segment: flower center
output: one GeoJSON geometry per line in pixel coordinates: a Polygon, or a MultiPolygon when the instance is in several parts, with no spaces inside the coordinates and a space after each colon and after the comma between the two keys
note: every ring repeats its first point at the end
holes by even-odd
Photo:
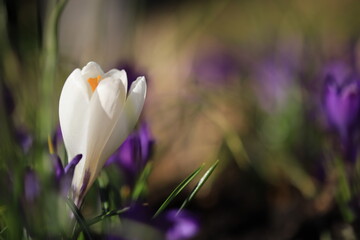
{"type": "Polygon", "coordinates": [[[88,78],[88,80],[87,80],[91,87],[93,93],[96,89],[96,88],[101,80],[103,78],[99,75],[95,78],[88,78]]]}

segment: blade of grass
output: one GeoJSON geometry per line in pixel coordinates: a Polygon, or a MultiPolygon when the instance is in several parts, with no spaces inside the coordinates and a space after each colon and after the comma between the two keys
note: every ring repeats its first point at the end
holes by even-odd
{"type": "Polygon", "coordinates": [[[202,169],[203,167],[203,165],[202,165],[193,172],[176,187],[167,198],[159,208],[155,214],[154,214],[153,218],[157,217],[169,204],[189,183],[197,176],[202,169]]]}
{"type": "MultiPolygon", "coordinates": [[[[91,219],[87,221],[86,222],[87,227],[91,227],[90,226],[95,224],[109,217],[119,215],[129,210],[130,208],[131,207],[126,207],[122,209],[117,209],[109,211],[91,219]]],[[[76,229],[75,232],[74,236],[78,236],[80,233],[80,229],[76,229]]]]}
{"type": "Polygon", "coordinates": [[[136,183],[131,197],[133,201],[134,201],[138,200],[141,195],[143,194],[147,187],[147,186],[146,182],[151,172],[152,168],[152,162],[148,162],[144,168],[138,179],[136,183]]]}
{"type": "Polygon", "coordinates": [[[189,196],[183,203],[178,211],[178,213],[190,202],[202,187],[205,183],[207,180],[211,175],[217,166],[219,162],[219,160],[216,160],[214,164],[208,169],[199,181],[195,187],[192,191],[189,196]]]}
{"type": "Polygon", "coordinates": [[[350,208],[349,203],[352,197],[352,193],[350,187],[350,185],[346,171],[343,159],[336,157],[335,160],[336,167],[338,175],[338,181],[337,192],[335,196],[337,200],[339,207],[345,221],[349,223],[353,222],[355,218],[355,216],[353,212],[350,208]]]}
{"type": "Polygon", "coordinates": [[[66,200],[67,204],[73,213],[81,229],[86,236],[86,240],[87,239],[91,240],[92,239],[88,226],[87,226],[85,221],[84,218],[81,213],[77,207],[71,199],[68,199],[66,200]]]}
{"type": "Polygon", "coordinates": [[[106,218],[117,215],[119,215],[129,210],[130,208],[131,207],[126,207],[122,209],[117,209],[109,211],[94,218],[86,222],[87,226],[90,226],[99,222],[106,218]]]}

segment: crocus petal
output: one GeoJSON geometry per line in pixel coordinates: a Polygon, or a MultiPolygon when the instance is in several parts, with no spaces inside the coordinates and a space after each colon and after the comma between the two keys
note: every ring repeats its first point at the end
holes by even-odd
{"type": "Polygon", "coordinates": [[[120,79],[106,78],[101,81],[95,91],[91,99],[88,111],[89,117],[88,125],[86,127],[86,132],[87,136],[82,141],[86,141],[86,145],[84,155],[84,161],[82,161],[76,166],[73,182],[73,187],[75,188],[75,192],[79,192],[81,188],[86,172],[90,172],[90,177],[88,186],[85,190],[85,193],[94,181],[106,160],[101,157],[101,154],[108,141],[114,127],[124,106],[126,96],[125,93],[125,87],[120,79]]]}
{"type": "Polygon", "coordinates": [[[135,134],[131,134],[121,146],[118,151],[117,154],[117,163],[124,175],[125,179],[124,178],[124,183],[130,186],[134,185],[138,175],[142,168],[141,155],[141,150],[140,141],[139,137],[135,134]]]}
{"type": "Polygon", "coordinates": [[[83,148],[83,136],[84,128],[87,117],[87,111],[90,99],[90,94],[88,89],[79,69],[75,69],[68,78],[65,83],[61,93],[59,105],[59,113],[60,123],[63,135],[65,146],[67,150],[68,155],[68,159],[72,159],[75,155],[80,153],[79,150],[83,148]]]}
{"type": "Polygon", "coordinates": [[[125,106],[119,118],[116,123],[112,133],[107,144],[103,150],[101,158],[107,159],[127,137],[133,129],[139,117],[144,104],[145,99],[146,95],[146,82],[144,77],[140,77],[135,81],[134,81],[130,88],[129,95],[126,101],[125,106]]]}
{"type": "Polygon", "coordinates": [[[50,157],[53,164],[53,168],[55,172],[55,176],[57,180],[60,180],[61,178],[64,174],[64,168],[60,158],[57,154],[51,154],[50,157]]]}
{"type": "Polygon", "coordinates": [[[58,125],[55,132],[53,133],[52,140],[53,145],[55,153],[56,151],[57,153],[57,148],[59,143],[63,142],[62,132],[61,129],[60,125],[58,125]]]}
{"type": "Polygon", "coordinates": [[[171,225],[166,231],[166,240],[175,240],[188,239],[195,236],[199,230],[200,227],[197,218],[189,212],[184,212],[184,211],[179,213],[175,210],[170,210],[172,211],[167,212],[165,217],[167,220],[171,225]]]}
{"type": "Polygon", "coordinates": [[[353,81],[345,83],[339,86],[337,83],[330,78],[330,80],[326,82],[324,98],[324,103],[325,111],[327,115],[329,122],[333,127],[337,129],[343,141],[347,138],[349,133],[358,120],[360,108],[360,85],[358,81],[353,81]]]}
{"type": "Polygon", "coordinates": [[[149,127],[146,123],[144,123],[138,132],[140,140],[141,148],[141,152],[143,164],[147,163],[146,162],[150,157],[151,156],[155,141],[151,134],[149,127]]]}
{"type": "Polygon", "coordinates": [[[77,154],[79,155],[76,155],[64,169],[65,174],[70,173],[68,172],[74,171],[74,170],[76,166],[80,161],[82,158],[82,154],[77,154]]]}
{"type": "Polygon", "coordinates": [[[101,68],[97,63],[93,62],[90,62],[82,69],[81,73],[85,80],[87,80],[89,78],[96,78],[98,76],[103,76],[104,74],[103,70],[101,68]]]}
{"type": "Polygon", "coordinates": [[[111,70],[104,74],[104,78],[111,77],[111,78],[120,79],[122,82],[125,88],[125,92],[127,96],[128,86],[128,80],[126,72],[123,70],[111,69],[113,70],[111,70]]]}

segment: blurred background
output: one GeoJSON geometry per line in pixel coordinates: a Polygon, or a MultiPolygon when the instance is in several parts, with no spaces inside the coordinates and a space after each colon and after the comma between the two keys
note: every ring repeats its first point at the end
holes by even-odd
{"type": "MultiPolygon", "coordinates": [[[[132,80],[141,75],[147,76],[148,93],[141,121],[147,123],[155,140],[155,149],[152,157],[154,168],[149,179],[149,204],[158,206],[177,184],[202,163],[208,166],[219,158],[219,166],[188,208],[201,218],[201,228],[195,239],[360,239],[357,161],[360,90],[358,86],[347,89],[348,82],[358,82],[360,47],[360,2],[353,0],[277,0],[273,1],[247,0],[176,1],[154,0],[69,0],[60,18],[58,26],[58,56],[55,80],[44,89],[51,97],[47,103],[50,129],[55,129],[58,123],[58,101],[63,83],[73,69],[83,67],[88,61],[97,61],[106,72],[112,68],[125,69],[132,80]],[[343,176],[348,179],[350,197],[341,198],[343,176]]],[[[31,135],[38,136],[39,123],[37,119],[44,103],[40,89],[44,88],[40,80],[45,62],[40,60],[45,43],[44,37],[49,11],[54,5],[54,1],[34,0],[3,0],[0,6],[0,73],[2,88],[2,121],[7,121],[4,116],[10,114],[11,124],[31,135]]],[[[6,131],[2,129],[0,163],[5,165],[11,155],[6,149],[7,140],[6,131]]],[[[171,205],[178,208],[193,184],[171,205]]]]}

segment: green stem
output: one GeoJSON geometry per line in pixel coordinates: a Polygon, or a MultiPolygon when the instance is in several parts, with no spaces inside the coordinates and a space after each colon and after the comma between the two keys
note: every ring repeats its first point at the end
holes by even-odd
{"type": "Polygon", "coordinates": [[[42,54],[42,76],[40,90],[40,103],[38,119],[38,139],[41,143],[46,142],[48,136],[51,132],[53,127],[54,118],[53,99],[54,91],[53,93],[54,82],[56,74],[57,59],[58,51],[58,40],[57,42],[58,34],[58,26],[60,17],[68,0],[61,0],[57,1],[48,18],[46,24],[44,32],[44,44],[42,54]]]}

